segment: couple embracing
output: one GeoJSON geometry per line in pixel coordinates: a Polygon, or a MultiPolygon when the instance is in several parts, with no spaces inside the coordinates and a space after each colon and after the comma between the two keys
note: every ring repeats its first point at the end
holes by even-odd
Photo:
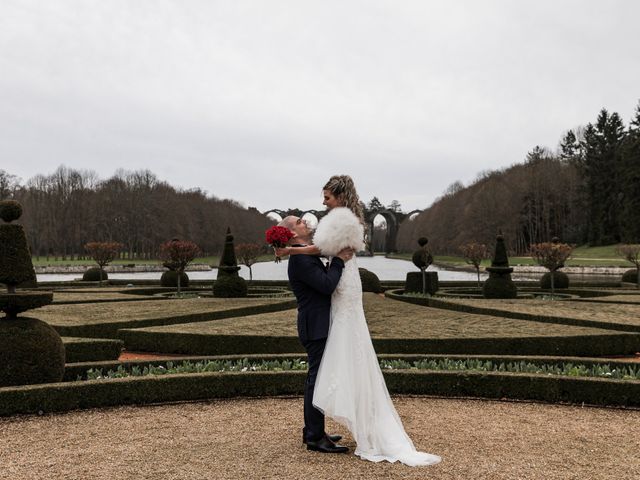
{"type": "Polygon", "coordinates": [[[437,464],[441,457],[417,451],[405,431],[389,395],[372,343],[366,321],[362,301],[362,287],[354,254],[364,248],[364,227],[363,210],[351,177],[334,175],[323,188],[324,203],[330,211],[319,223],[314,234],[303,219],[293,216],[285,217],[280,225],[289,228],[294,234],[287,247],[276,249],[277,256],[289,255],[288,274],[290,283],[298,304],[298,335],[308,355],[308,373],[305,384],[303,441],[308,449],[326,453],[345,453],[349,448],[336,444],[342,437],[325,433],[325,414],[346,427],[351,433],[357,444],[355,452],[360,458],[372,461],[398,461],[411,466],[437,464]],[[328,266],[321,260],[321,256],[331,258],[328,266]]]}

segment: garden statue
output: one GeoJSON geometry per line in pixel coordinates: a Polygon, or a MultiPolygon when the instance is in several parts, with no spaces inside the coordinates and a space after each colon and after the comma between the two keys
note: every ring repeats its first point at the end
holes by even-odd
{"type": "Polygon", "coordinates": [[[63,379],[65,360],[65,350],[60,336],[52,327],[38,319],[26,317],[18,317],[19,313],[50,304],[53,296],[51,292],[16,291],[16,286],[33,279],[34,273],[26,237],[23,226],[11,223],[22,215],[22,207],[18,202],[10,200],[0,201],[0,218],[4,223],[0,224],[0,282],[6,285],[7,293],[0,293],[0,310],[6,315],[0,319],[0,387],[4,386],[56,382],[63,379]]]}
{"type": "Polygon", "coordinates": [[[489,278],[484,282],[483,289],[483,296],[486,298],[517,298],[517,288],[511,278],[511,274],[514,270],[509,265],[505,242],[502,234],[498,234],[496,240],[496,244],[494,256],[492,260],[491,266],[486,268],[489,273],[489,278]]]}

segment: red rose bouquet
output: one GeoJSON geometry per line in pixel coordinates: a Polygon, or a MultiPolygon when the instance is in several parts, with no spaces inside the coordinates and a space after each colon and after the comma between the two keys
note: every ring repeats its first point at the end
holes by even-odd
{"type": "MultiPolygon", "coordinates": [[[[266,242],[270,245],[275,248],[281,248],[285,247],[288,242],[294,235],[292,231],[285,227],[279,226],[273,226],[265,231],[265,236],[266,242]]],[[[275,259],[276,263],[280,261],[280,257],[276,256],[275,259]]]]}

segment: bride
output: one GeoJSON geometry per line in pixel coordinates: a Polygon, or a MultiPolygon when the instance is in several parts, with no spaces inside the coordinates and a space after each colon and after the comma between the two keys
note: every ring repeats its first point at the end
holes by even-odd
{"type": "MultiPolygon", "coordinates": [[[[355,257],[345,263],[343,274],[331,300],[331,326],[315,385],[313,405],[325,414],[350,430],[357,444],[355,454],[364,459],[376,462],[385,461],[394,462],[399,461],[409,466],[430,465],[440,462],[441,457],[417,451],[405,431],[388,392],[372,343],[365,317],[362,300],[362,289],[357,263],[355,257]]],[[[315,233],[313,245],[305,247],[289,247],[281,250],[280,254],[320,254],[334,257],[342,248],[350,247],[357,251],[364,250],[363,209],[350,176],[332,176],[323,189],[324,203],[330,211],[319,223],[315,233]]]]}

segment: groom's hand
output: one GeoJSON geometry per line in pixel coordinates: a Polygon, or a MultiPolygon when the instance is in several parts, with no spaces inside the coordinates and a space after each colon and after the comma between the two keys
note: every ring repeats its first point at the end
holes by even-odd
{"type": "Polygon", "coordinates": [[[344,262],[346,262],[350,260],[353,256],[355,252],[352,248],[345,248],[338,253],[337,257],[341,258],[344,262]]]}

